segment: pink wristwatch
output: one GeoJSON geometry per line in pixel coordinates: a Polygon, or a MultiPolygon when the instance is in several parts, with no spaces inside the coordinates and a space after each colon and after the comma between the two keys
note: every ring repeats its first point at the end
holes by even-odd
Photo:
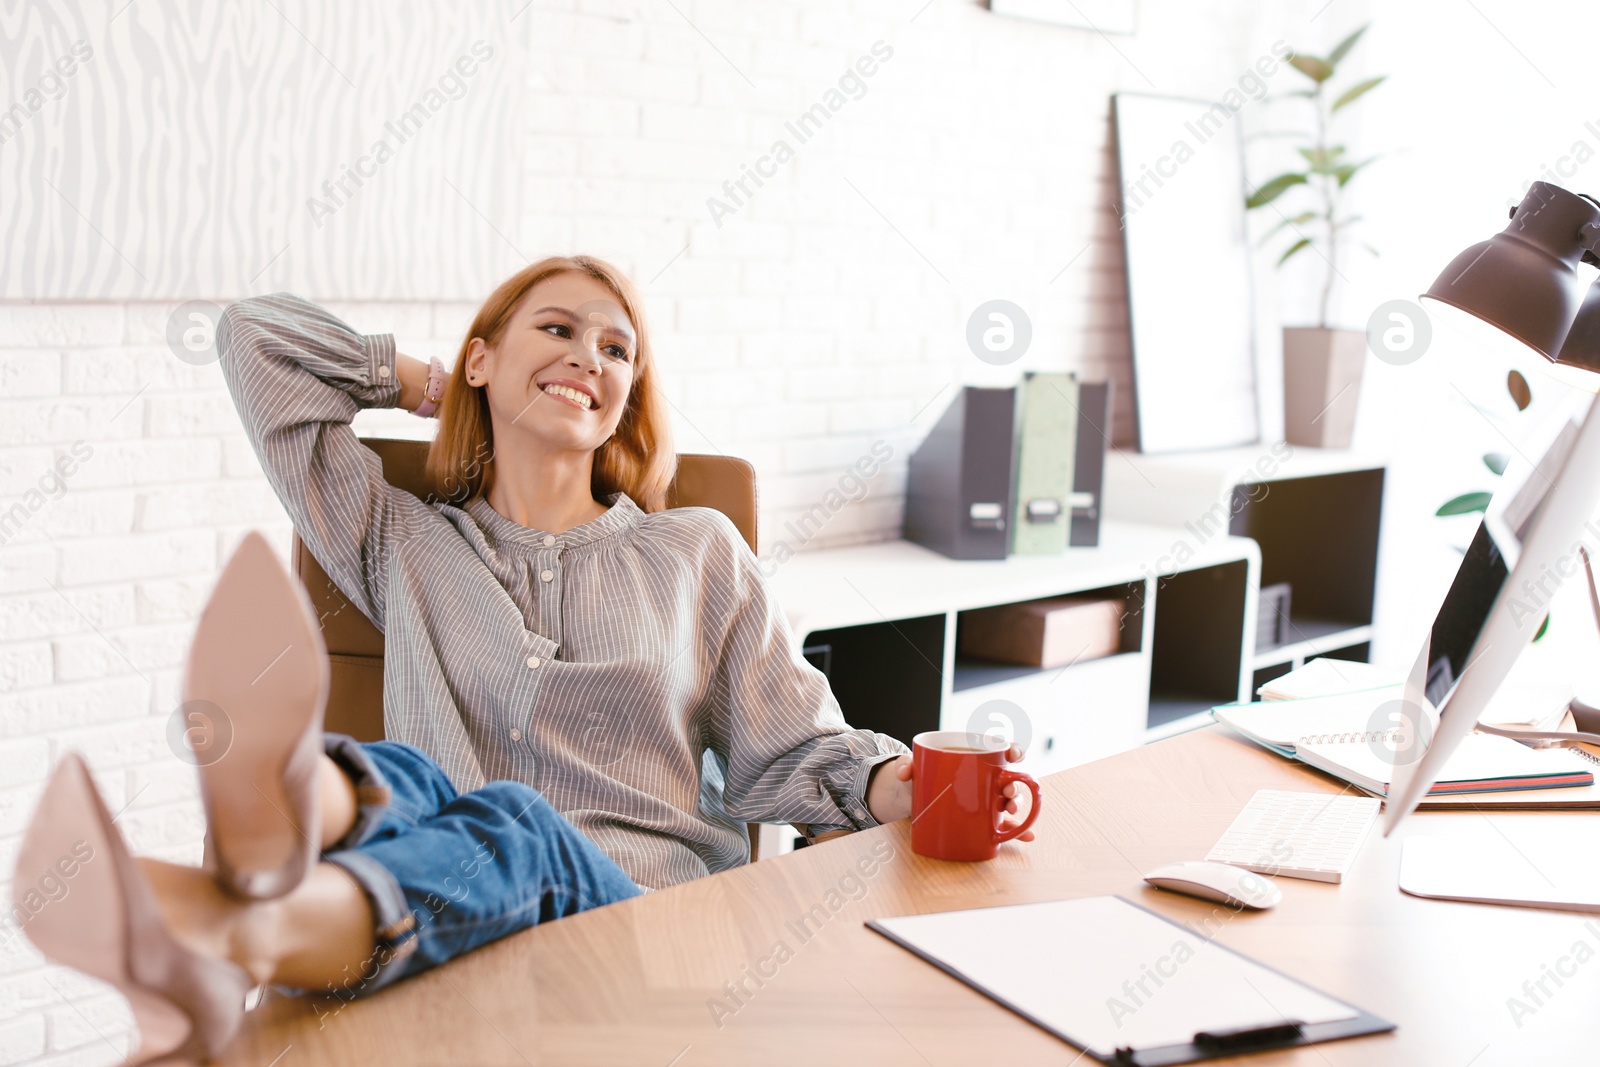
{"type": "Polygon", "coordinates": [[[430,359],[429,375],[424,391],[424,399],[412,413],[417,416],[425,418],[432,417],[436,411],[445,387],[446,372],[442,363],[436,356],[430,359]]]}

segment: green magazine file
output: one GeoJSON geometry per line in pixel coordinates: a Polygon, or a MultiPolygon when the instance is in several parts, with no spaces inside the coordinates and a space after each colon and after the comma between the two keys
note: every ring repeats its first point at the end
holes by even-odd
{"type": "Polygon", "coordinates": [[[1059,555],[1066,550],[1071,513],[1069,501],[1073,489],[1078,422],[1077,400],[1080,384],[1068,373],[1028,372],[1022,384],[1017,484],[1013,510],[1011,553],[1019,555],[1059,555]]]}

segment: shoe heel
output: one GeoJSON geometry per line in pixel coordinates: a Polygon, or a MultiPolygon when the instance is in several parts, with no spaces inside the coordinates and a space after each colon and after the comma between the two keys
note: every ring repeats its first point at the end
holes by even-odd
{"type": "Polygon", "coordinates": [[[63,758],[47,784],[19,850],[13,886],[13,907],[25,935],[50,959],[112,984],[128,998],[139,1030],[139,1046],[129,1055],[129,1065],[173,1058],[197,1060],[215,1055],[230,1041],[242,1021],[244,996],[252,983],[245,971],[228,961],[201,956],[179,945],[167,930],[146,879],[125,846],[80,756],[71,752],[63,758]]]}
{"type": "Polygon", "coordinates": [[[326,649],[310,601],[258,532],[245,537],[221,574],[199,621],[187,661],[183,688],[184,712],[209,731],[209,745],[195,753],[208,826],[207,851],[221,885],[236,896],[259,901],[285,895],[299,883],[319,853],[318,769],[322,756],[322,724],[330,681],[326,649]]]}

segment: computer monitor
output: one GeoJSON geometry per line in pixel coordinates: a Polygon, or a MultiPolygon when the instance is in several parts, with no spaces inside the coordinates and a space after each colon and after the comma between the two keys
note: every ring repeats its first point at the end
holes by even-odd
{"type": "MultiPolygon", "coordinates": [[[[1383,818],[1383,834],[1390,834],[1436,781],[1451,753],[1470,731],[1542,624],[1556,589],[1581,572],[1586,524],[1600,499],[1600,405],[1592,395],[1568,392],[1516,448],[1406,682],[1397,742],[1392,749],[1395,763],[1383,818]]],[[[1600,555],[1599,536],[1590,545],[1600,555]]]]}

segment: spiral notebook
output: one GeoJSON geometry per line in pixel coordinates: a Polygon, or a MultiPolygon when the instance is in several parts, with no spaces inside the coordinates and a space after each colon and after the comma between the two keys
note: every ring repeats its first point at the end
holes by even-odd
{"type": "MultiPolygon", "coordinates": [[[[1386,795],[1398,758],[1395,754],[1396,731],[1382,728],[1387,721],[1382,707],[1395,698],[1393,687],[1319,697],[1220,706],[1212,710],[1213,718],[1246,737],[1285,756],[1299,760],[1379,797],[1386,795]]],[[[1594,763],[1572,750],[1560,748],[1534,749],[1505,737],[1476,733],[1466,736],[1427,795],[1432,799],[1452,795],[1594,786],[1594,763]]]]}
{"type": "MultiPolygon", "coordinates": [[[[1440,778],[1429,791],[1428,796],[1593,785],[1592,765],[1566,749],[1534,749],[1504,737],[1476,733],[1467,735],[1445,765],[1440,778]]],[[[1386,796],[1396,766],[1385,731],[1350,734],[1317,735],[1300,739],[1295,746],[1295,757],[1375,795],[1386,796]]]]}

